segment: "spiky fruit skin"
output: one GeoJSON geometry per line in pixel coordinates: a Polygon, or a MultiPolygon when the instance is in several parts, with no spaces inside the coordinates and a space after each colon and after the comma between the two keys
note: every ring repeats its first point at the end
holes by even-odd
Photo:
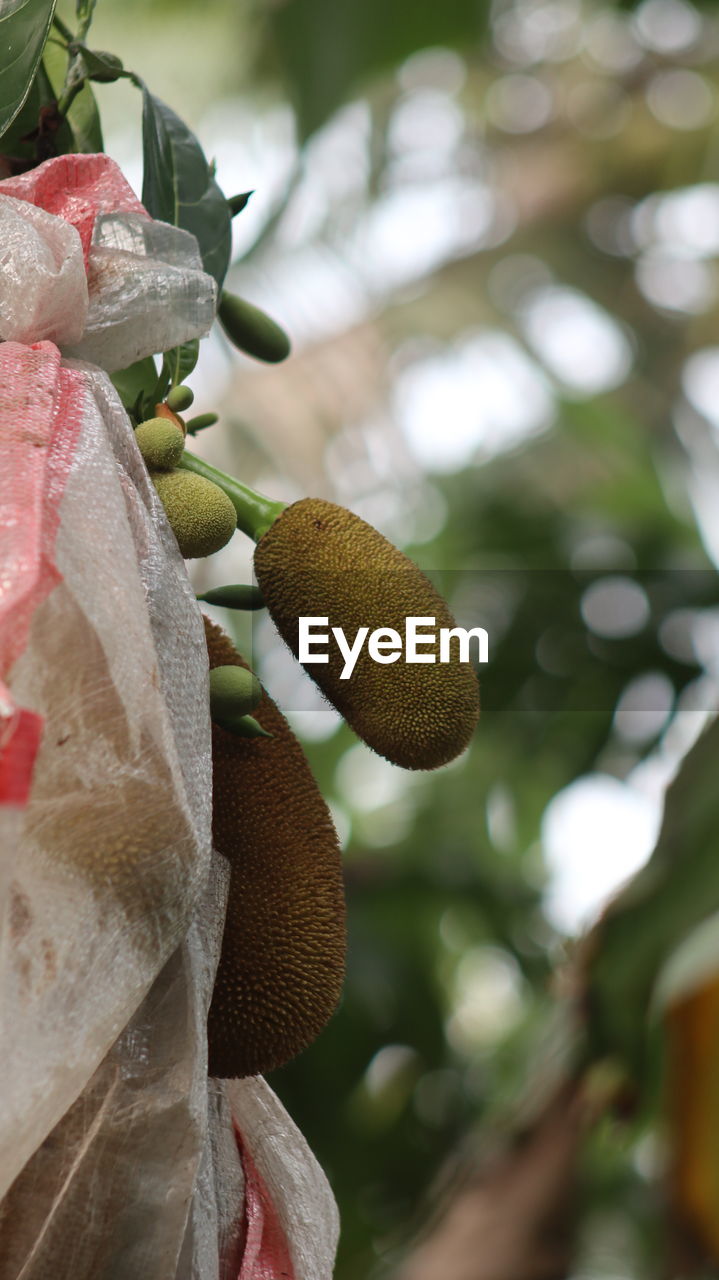
{"type": "Polygon", "coordinates": [[[151,477],[183,556],[187,559],[208,556],[221,549],[229,540],[236,529],[237,517],[233,504],[223,491],[211,481],[185,470],[176,470],[167,472],[153,472],[151,477]]]}
{"type": "Polygon", "coordinates": [[[139,424],[135,430],[135,439],[146,465],[153,470],[170,470],[176,467],[184,450],[184,436],[181,430],[171,422],[161,417],[155,417],[139,424]]]}
{"type": "MultiPolygon", "coordinates": [[[[315,1040],[332,1014],[341,994],[346,951],[345,914],[340,853],[332,820],[300,746],[278,708],[265,692],[253,715],[272,738],[238,738],[213,723],[213,842],[230,863],[231,873],[225,929],[208,1021],[209,1074],[218,1077],[238,1077],[268,1072],[288,1061],[315,1040]]],[[[210,667],[233,665],[248,667],[221,629],[205,618],[210,667]]]]}
{"type": "MultiPolygon", "coordinates": [[[[344,508],[321,499],[303,499],[286,508],[256,545],[254,568],[265,603],[283,639],[298,657],[299,616],[329,617],[329,627],[341,627],[351,644],[359,627],[392,628],[404,636],[407,616],[435,617],[435,629],[457,626],[444,601],[420,569],[374,528],[344,508]]],[[[389,666],[375,663],[365,645],[349,679],[339,678],[345,661],[334,641],[327,646],[328,664],[306,664],[305,669],[357,734],[380,755],[407,769],[433,769],[451,761],[468,746],[479,716],[478,682],[472,666],[455,658],[448,664],[409,664],[401,657],[389,666]]]]}

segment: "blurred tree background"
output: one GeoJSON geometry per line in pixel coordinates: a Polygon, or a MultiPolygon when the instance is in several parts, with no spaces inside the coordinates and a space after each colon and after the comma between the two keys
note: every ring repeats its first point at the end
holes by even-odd
{"type": "MultiPolygon", "coordinates": [[[[695,1219],[693,1245],[667,1244],[666,1219],[681,1218],[694,1183],[669,1141],[674,1104],[701,1089],[676,1016],[673,1076],[663,1080],[666,1038],[649,996],[676,945],[690,941],[689,973],[716,971],[719,892],[711,755],[679,774],[673,833],[663,830],[664,917],[650,875],[640,921],[633,902],[607,925],[604,957],[584,987],[572,967],[579,936],[618,885],[644,863],[657,839],[665,789],[718,704],[719,413],[719,17],[684,0],[647,0],[632,9],[577,1],[290,0],[238,5],[231,0],[101,0],[93,27],[93,46],[116,52],[196,129],[226,194],[255,190],[235,225],[230,287],[273,313],[294,337],[294,356],[281,368],[258,368],[213,334],[193,378],[197,411],[219,410],[222,424],[196,441],[206,458],[284,501],[312,492],[347,504],[396,541],[439,582],[462,624],[488,628],[491,660],[480,671],[484,713],[471,751],[433,776],[405,774],[358,745],[277,644],[270,625],[215,615],[236,634],[301,735],[345,846],[350,942],[347,983],[341,1009],[313,1048],[270,1079],[326,1168],[343,1216],[337,1280],[395,1275],[410,1244],[470,1166],[478,1179],[524,1115],[538,1115],[570,1060],[614,1065],[622,1089],[592,1076],[598,1117],[572,1164],[576,1232],[569,1263],[535,1273],[586,1280],[712,1275],[712,1246],[695,1219]],[[684,1183],[667,1214],[667,1178],[684,1183]]],[[[140,189],[139,96],[124,84],[97,86],[107,148],[140,189]]],[[[251,560],[239,537],[199,570],[198,589],[243,579],[251,560]]],[[[697,1195],[719,1222],[717,1154],[697,1195]]],[[[716,1103],[700,1103],[698,1128],[710,1134],[716,1103]]],[[[529,1278],[530,1272],[481,1268],[465,1275],[529,1278]]]]}

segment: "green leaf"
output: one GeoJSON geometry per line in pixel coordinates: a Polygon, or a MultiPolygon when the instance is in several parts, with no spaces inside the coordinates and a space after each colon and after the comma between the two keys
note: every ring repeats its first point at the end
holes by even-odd
{"type": "Polygon", "coordinates": [[[213,177],[205,155],[196,137],[175,113],[143,87],[143,151],[144,165],[142,202],[153,217],[180,227],[192,233],[198,242],[204,268],[221,286],[229,264],[231,241],[231,216],[226,199],[213,177]]]}
{"type": "Polygon", "coordinates": [[[122,402],[126,409],[132,410],[136,404],[139,397],[146,398],[153,396],[158,382],[158,374],[154,359],[150,357],[145,357],[123,370],[117,371],[111,375],[111,380],[122,402]]]}
{"type": "Polygon", "coordinates": [[[420,48],[434,46],[475,46],[490,6],[473,0],[411,0],[366,0],[353,4],[338,4],[336,0],[293,0],[286,4],[272,6],[269,18],[271,37],[283,64],[298,114],[301,136],[305,138],[327,120],[334,110],[371,77],[389,69],[420,48]]]}
{"type": "Polygon", "coordinates": [[[74,149],[72,132],[67,122],[59,118],[56,113],[48,110],[56,104],[56,94],[43,61],[39,65],[28,95],[22,108],[0,141],[0,152],[4,155],[33,165],[49,155],[63,154],[74,149]]]}
{"type": "Polygon", "coordinates": [[[86,82],[74,100],[68,113],[67,119],[72,131],[74,142],[74,152],[95,153],[105,150],[98,107],[90,84],[86,82]]]}
{"type": "Polygon", "coordinates": [[[667,792],[661,830],[652,858],[609,907],[590,937],[586,1006],[589,1011],[589,1038],[595,1052],[618,1052],[637,1072],[642,1070],[652,992],[659,973],[671,952],[704,920],[719,910],[719,789],[716,784],[717,757],[719,753],[719,718],[704,732],[687,755],[678,774],[667,792]]]}
{"type": "Polygon", "coordinates": [[[2,136],[20,111],[31,88],[40,61],[55,7],[55,0],[12,0],[0,10],[0,48],[2,52],[2,63],[0,67],[0,145],[3,149],[2,136]]]}
{"type": "Polygon", "coordinates": [[[169,380],[169,385],[173,387],[183,383],[196,366],[199,354],[199,339],[191,339],[185,343],[165,353],[163,359],[163,373],[169,380]]]}

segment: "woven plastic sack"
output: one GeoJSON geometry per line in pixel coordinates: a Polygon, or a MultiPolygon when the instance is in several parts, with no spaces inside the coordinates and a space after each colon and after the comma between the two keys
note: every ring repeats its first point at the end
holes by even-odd
{"type": "Polygon", "coordinates": [[[0,1280],[97,1280],[185,1280],[329,1280],[336,1237],[336,1211],[326,1183],[300,1135],[263,1081],[207,1082],[206,1019],[223,924],[227,875],[224,860],[211,851],[211,768],[206,655],[201,618],[175,541],[135,444],[131,425],[104,369],[116,367],[206,332],[214,314],[214,282],[203,273],[194,238],[150,219],[107,156],[72,156],[50,161],[20,178],[0,182],[3,267],[0,282],[0,436],[4,461],[0,506],[0,736],[0,1054],[0,1280]]]}

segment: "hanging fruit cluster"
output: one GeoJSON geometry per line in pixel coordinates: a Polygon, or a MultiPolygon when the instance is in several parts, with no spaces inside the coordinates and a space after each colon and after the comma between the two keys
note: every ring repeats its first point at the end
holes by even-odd
{"type": "MultiPolygon", "coordinates": [[[[345,919],[340,852],[329,811],[287,721],[221,629],[204,618],[209,659],[213,757],[213,841],[232,867],[227,915],[208,1024],[210,1074],[233,1077],[266,1072],[291,1059],[320,1033],[339,1001],[344,971],[345,919]]],[[[200,600],[227,608],[266,608],[295,658],[299,655],[298,618],[324,615],[351,637],[361,627],[403,630],[407,617],[433,617],[440,628],[455,625],[447,605],[418,567],[368,523],[340,505],[310,497],[289,505],[273,502],[185,449],[186,437],[218,420],[213,413],[185,422],[179,415],[192,404],[192,391],[179,383],[136,428],[134,435],[183,557],[204,557],[224,547],[238,527],[255,541],[254,568],[258,585],[231,585],[207,592],[200,600]]],[[[365,649],[348,680],[343,678],[340,653],[308,672],[362,741],[391,762],[409,769],[434,769],[451,761],[468,746],[479,714],[478,684],[473,666],[457,657],[445,664],[376,663],[365,649]]],[[[272,363],[287,357],[291,344],[280,327],[257,308],[223,290],[217,315],[226,334],[243,352],[272,363]]]]}

